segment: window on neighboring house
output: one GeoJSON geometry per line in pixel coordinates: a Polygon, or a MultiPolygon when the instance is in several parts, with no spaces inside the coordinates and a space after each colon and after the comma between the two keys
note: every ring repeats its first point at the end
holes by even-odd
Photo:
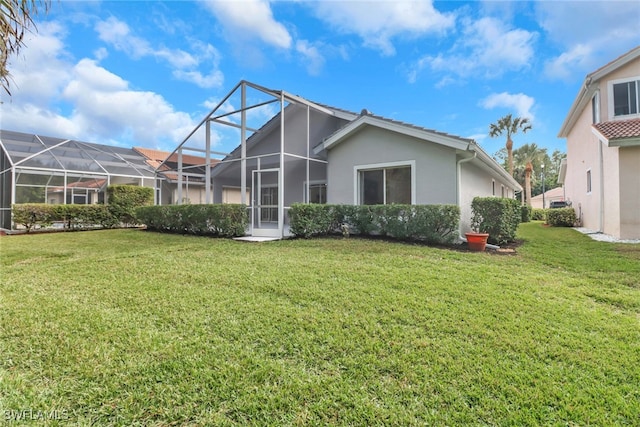
{"type": "Polygon", "coordinates": [[[501,185],[501,197],[504,198],[505,196],[505,189],[504,185],[501,185]]]}
{"type": "Polygon", "coordinates": [[[495,186],[495,182],[496,181],[492,180],[492,195],[494,196],[496,195],[495,186]]]}
{"type": "Polygon", "coordinates": [[[600,99],[599,92],[596,92],[592,98],[592,124],[596,124],[600,122],[600,99]]]}
{"type": "Polygon", "coordinates": [[[613,111],[615,117],[631,115],[637,115],[640,108],[638,92],[640,84],[640,80],[634,80],[632,81],[622,82],[613,84],[613,111]]]}
{"type": "Polygon", "coordinates": [[[407,166],[389,167],[374,169],[359,170],[359,202],[364,205],[385,204],[397,203],[402,204],[412,204],[412,168],[408,164],[407,166]]]}
{"type": "Polygon", "coordinates": [[[587,192],[588,194],[591,193],[592,189],[591,174],[591,170],[587,170],[587,192]]]}

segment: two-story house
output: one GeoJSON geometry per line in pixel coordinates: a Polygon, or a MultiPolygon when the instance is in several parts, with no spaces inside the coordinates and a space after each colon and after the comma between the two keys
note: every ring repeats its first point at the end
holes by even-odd
{"type": "Polygon", "coordinates": [[[566,167],[561,168],[560,180],[564,182],[567,199],[571,201],[582,226],[622,239],[640,239],[640,45],[586,76],[584,83],[571,107],[558,135],[567,139],[567,150],[566,167]]]}

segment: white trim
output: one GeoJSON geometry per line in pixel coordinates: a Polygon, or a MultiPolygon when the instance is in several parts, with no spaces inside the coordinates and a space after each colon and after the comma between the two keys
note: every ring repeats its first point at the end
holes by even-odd
{"type": "Polygon", "coordinates": [[[632,119],[640,117],[640,75],[635,75],[637,76],[633,76],[607,81],[608,101],[608,115],[610,121],[619,120],[625,120],[632,119]],[[633,82],[635,81],[636,91],[636,114],[631,114],[615,116],[614,105],[614,95],[613,86],[617,84],[633,82]]]}
{"type": "Polygon", "coordinates": [[[303,192],[302,196],[303,203],[309,203],[308,197],[308,193],[307,189],[309,189],[309,191],[312,186],[320,185],[324,185],[325,187],[325,199],[326,197],[326,190],[328,186],[327,184],[327,180],[312,180],[306,181],[307,180],[303,181],[303,192]],[[308,183],[308,188],[307,185],[307,181],[308,183]]]}
{"type": "Polygon", "coordinates": [[[360,196],[360,171],[371,170],[376,170],[394,168],[410,166],[411,170],[411,204],[416,204],[416,160],[409,160],[405,161],[400,161],[381,163],[361,165],[354,165],[354,201],[354,205],[361,205],[360,196]]]}

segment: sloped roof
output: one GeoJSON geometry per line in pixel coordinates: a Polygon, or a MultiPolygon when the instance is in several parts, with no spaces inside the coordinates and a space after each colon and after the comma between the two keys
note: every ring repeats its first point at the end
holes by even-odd
{"type": "Polygon", "coordinates": [[[592,125],[594,132],[600,139],[604,141],[610,146],[619,146],[640,145],[640,118],[634,119],[602,122],[594,125],[592,125]]]}
{"type": "MultiPolygon", "coordinates": [[[[135,150],[147,159],[147,163],[156,170],[164,160],[171,162],[178,162],[178,154],[174,153],[169,157],[170,152],[165,151],[140,147],[134,147],[135,150]]],[[[183,164],[192,165],[205,165],[206,159],[203,157],[186,154],[182,154],[182,158],[183,164]]],[[[210,159],[210,165],[215,165],[220,161],[216,159],[210,159]]]]}
{"type": "Polygon", "coordinates": [[[576,97],[563,123],[559,132],[558,137],[566,138],[568,134],[573,127],[579,116],[599,86],[599,82],[603,77],[633,61],[640,58],[640,45],[587,75],[579,93],[576,97]]]}

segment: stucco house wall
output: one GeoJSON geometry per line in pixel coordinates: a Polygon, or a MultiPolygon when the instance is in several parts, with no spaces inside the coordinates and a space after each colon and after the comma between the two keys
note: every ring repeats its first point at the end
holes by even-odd
{"type": "Polygon", "coordinates": [[[640,115],[614,116],[612,84],[633,80],[640,81],[640,60],[638,47],[627,54],[587,76],[584,86],[575,101],[559,134],[567,139],[567,166],[564,181],[567,199],[570,200],[583,227],[621,238],[640,238],[640,159],[638,153],[640,149],[636,142],[629,146],[620,146],[603,139],[594,129],[595,125],[604,122],[618,122],[631,119],[637,119],[640,115]]]}
{"type": "Polygon", "coordinates": [[[357,168],[367,168],[382,167],[389,164],[402,164],[413,165],[415,176],[415,204],[456,204],[456,176],[455,165],[456,157],[455,150],[407,136],[396,134],[388,130],[366,127],[346,141],[331,149],[328,154],[328,180],[327,195],[328,203],[345,204],[358,204],[357,168]]]}

